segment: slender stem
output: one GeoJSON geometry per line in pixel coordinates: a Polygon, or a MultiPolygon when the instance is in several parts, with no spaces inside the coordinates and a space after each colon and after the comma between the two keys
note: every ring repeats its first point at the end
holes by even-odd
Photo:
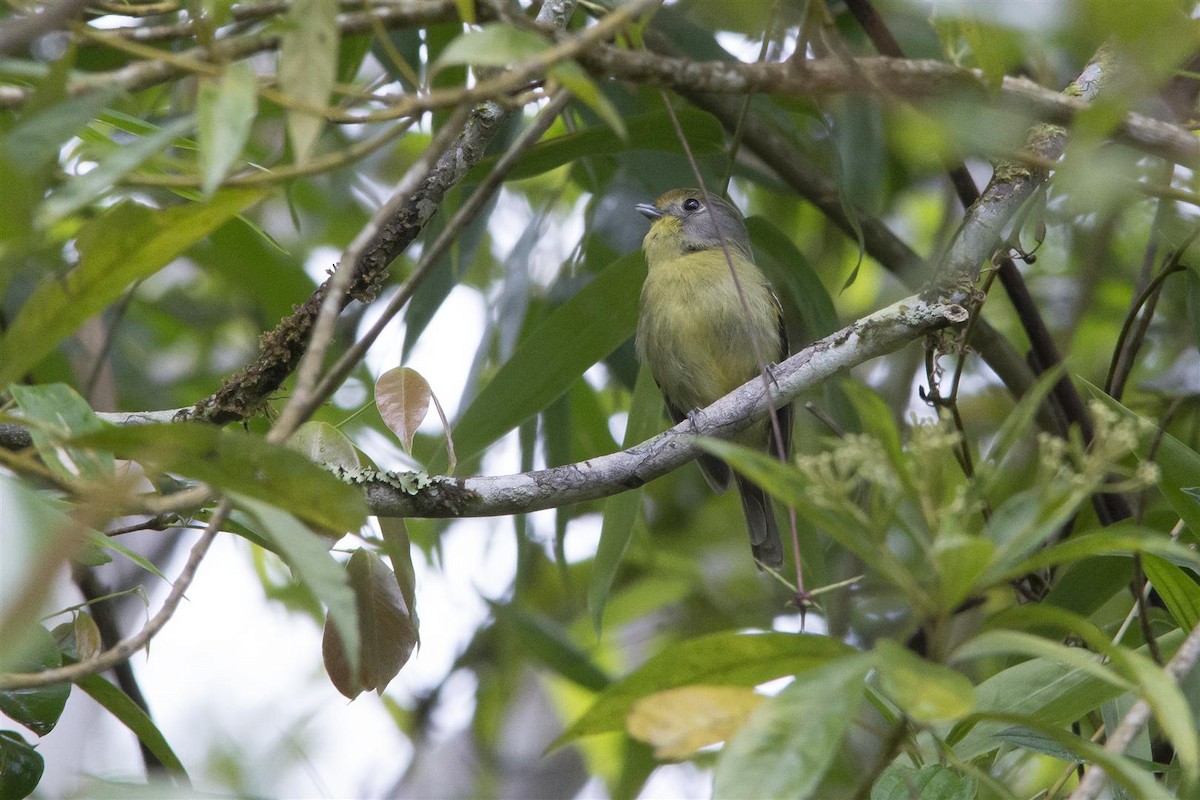
{"type": "MultiPolygon", "coordinates": [[[[1169,276],[1184,269],[1177,260],[1187,245],[1175,253],[1176,254],[1132,302],[1117,339],[1105,382],[1105,392],[1116,399],[1120,399],[1125,383],[1134,363],[1133,354],[1140,344],[1141,336],[1131,336],[1138,313],[1148,302],[1160,292],[1163,284],[1169,276]]],[[[1194,239],[1198,232],[1193,232],[1190,238],[1194,239]]]]}
{"type": "Polygon", "coordinates": [[[285,407],[267,435],[268,441],[279,442],[287,439],[324,399],[317,390],[324,356],[332,340],[338,316],[364,254],[376,239],[384,225],[395,216],[399,207],[408,202],[411,195],[428,176],[457,136],[468,116],[469,108],[459,107],[443,126],[423,153],[404,175],[392,196],[376,213],[370,222],[363,227],[344,253],[330,281],[319,312],[308,347],[298,366],[296,385],[285,407]]]}
{"type": "Polygon", "coordinates": [[[571,96],[561,89],[534,123],[527,128],[505,152],[488,175],[468,200],[458,211],[435,241],[423,254],[416,268],[384,308],[370,329],[359,338],[338,360],[322,379],[313,394],[319,403],[331,395],[357,365],[391,320],[409,300],[442,256],[495,193],[515,164],[542,136],[569,102],[571,96]]]}
{"type": "Polygon", "coordinates": [[[71,665],[28,674],[18,673],[0,673],[0,688],[9,689],[35,688],[59,683],[76,681],[84,677],[110,669],[123,662],[140,649],[144,648],[172,617],[192,582],[203,559],[233,507],[228,500],[222,500],[213,512],[205,529],[190,551],[187,561],[177,577],[159,611],[136,633],[96,656],[71,665]]]}
{"type": "MultiPolygon", "coordinates": [[[[1110,734],[1105,745],[1105,750],[1114,754],[1123,754],[1150,719],[1150,705],[1143,699],[1138,699],[1110,734]]],[[[1196,624],[1164,669],[1169,678],[1178,683],[1193,669],[1200,658],[1200,624],[1196,624]]],[[[1088,766],[1081,781],[1068,800],[1096,800],[1109,778],[1101,766],[1094,763],[1088,766]]]]}

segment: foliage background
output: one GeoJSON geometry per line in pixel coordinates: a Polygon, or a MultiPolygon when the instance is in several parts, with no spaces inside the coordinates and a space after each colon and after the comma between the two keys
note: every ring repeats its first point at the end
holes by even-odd
{"type": "MultiPolygon", "coordinates": [[[[5,387],[0,513],[0,694],[15,733],[3,738],[5,796],[22,797],[48,771],[41,792],[132,792],[105,760],[75,762],[59,720],[66,685],[23,689],[18,678],[80,659],[71,695],[109,698],[101,740],[139,733],[156,793],[184,780],[221,793],[413,796],[717,795],[1010,797],[1067,796],[1081,764],[1103,764],[1126,797],[1195,791],[1197,674],[1163,669],[1200,618],[1197,576],[1200,284],[1195,265],[1195,7],[1186,1],[880,2],[601,4],[440,2],[67,3],[53,16],[15,7],[0,23],[2,383],[5,387]],[[402,364],[422,373],[452,422],[456,476],[494,476],[586,461],[645,440],[665,427],[652,383],[638,373],[631,346],[645,224],[631,206],[699,179],[747,211],[758,258],[782,296],[795,350],[932,282],[966,279],[987,292],[980,325],[915,343],[802,393],[822,415],[797,414],[798,468],[727,453],[797,508],[807,590],[826,588],[801,628],[788,583],[756,572],[748,556],[736,499],[711,496],[691,465],[632,491],[600,490],[586,502],[517,507],[482,521],[390,514],[403,501],[455,518],[462,508],[376,485],[365,497],[279,448],[303,417],[335,426],[381,470],[448,471],[444,434],[431,413],[406,448],[372,402],[376,379],[402,364]],[[357,267],[349,304],[326,333],[324,370],[366,336],[390,300],[410,296],[374,346],[320,398],[297,367],[332,268],[357,267]],[[199,744],[194,721],[159,717],[160,698],[189,683],[240,715],[199,744]],[[131,672],[88,683],[83,673],[164,607],[162,635],[131,672]],[[369,672],[330,668],[347,708],[318,665],[322,624],[369,672]],[[1154,712],[1116,757],[1099,749],[1139,698],[1154,712]],[[105,428],[92,413],[162,412],[158,426],[105,428]],[[509,152],[516,160],[494,197],[476,194],[509,152]],[[765,702],[749,688],[796,674],[800,679],[765,702]],[[691,74],[675,61],[638,60],[641,49],[705,63],[691,74]],[[988,190],[969,215],[961,205],[967,179],[988,190]],[[199,573],[175,615],[166,581],[185,591],[193,566],[199,573]],[[143,685],[152,719],[120,700],[143,685]],[[114,456],[139,462],[152,483],[134,482],[114,456]],[[226,429],[175,420],[184,408],[226,429]],[[1071,396],[1124,402],[1089,408],[1071,396]],[[542,756],[565,729],[567,746],[542,756]]],[[[351,466],[340,438],[312,427],[306,455],[351,466]]]]}

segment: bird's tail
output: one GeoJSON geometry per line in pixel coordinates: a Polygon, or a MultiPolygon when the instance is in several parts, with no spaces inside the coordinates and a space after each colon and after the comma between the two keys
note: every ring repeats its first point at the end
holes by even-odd
{"type": "Polygon", "coordinates": [[[763,565],[779,570],[783,564],[783,551],[780,537],[770,498],[761,488],[747,479],[734,473],[749,533],[752,552],[755,559],[763,565]]]}

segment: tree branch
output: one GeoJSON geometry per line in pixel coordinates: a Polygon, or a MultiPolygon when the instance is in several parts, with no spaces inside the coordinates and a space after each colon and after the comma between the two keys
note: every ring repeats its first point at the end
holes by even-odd
{"type": "MultiPolygon", "coordinates": [[[[344,309],[351,298],[370,303],[375,299],[386,277],[389,264],[412,243],[439,207],[444,197],[483,156],[489,142],[512,113],[494,101],[487,101],[474,110],[454,144],[440,157],[424,182],[410,195],[393,200],[390,218],[378,224],[376,235],[362,246],[362,254],[345,298],[340,301],[339,310],[344,309]]],[[[219,424],[247,418],[256,412],[299,364],[329,285],[327,280],[296,312],[281,321],[274,330],[263,335],[260,357],[213,394],[198,403],[188,416],[219,424]]],[[[574,0],[558,0],[544,3],[538,17],[540,23],[565,24],[574,6],[574,0]]],[[[631,9],[618,15],[615,11],[612,25],[628,18],[631,9]]],[[[633,10],[647,4],[641,1],[633,6],[633,10]]]]}
{"type": "MultiPolygon", "coordinates": [[[[387,517],[469,517],[517,514],[602,498],[640,486],[696,458],[701,453],[693,438],[697,436],[727,438],[767,417],[769,400],[761,379],[755,378],[673,428],[626,450],[568,465],[499,477],[437,478],[428,486],[410,493],[381,482],[368,482],[366,488],[371,514],[387,517]]],[[[968,311],[956,304],[909,297],[810,345],[773,368],[773,403],[783,405],[836,373],[898,349],[905,344],[946,325],[966,322],[968,311]]]]}
{"type": "MultiPolygon", "coordinates": [[[[1086,70],[1078,83],[1078,93],[1048,90],[1025,78],[1005,76],[998,88],[990,87],[981,71],[961,68],[938,61],[879,57],[848,60],[830,58],[805,61],[801,69],[790,63],[699,62],[683,57],[666,57],[651,52],[623,50],[609,45],[598,45],[579,55],[579,61],[596,75],[680,91],[719,94],[759,93],[795,97],[852,92],[884,93],[912,100],[951,96],[959,92],[985,104],[1016,111],[1051,124],[1067,125],[1090,106],[1087,99],[1094,94],[1090,81],[1094,78],[1086,70]]],[[[1200,167],[1200,143],[1188,130],[1130,111],[1114,128],[1115,139],[1132,147],[1193,168],[1200,167]]]]}

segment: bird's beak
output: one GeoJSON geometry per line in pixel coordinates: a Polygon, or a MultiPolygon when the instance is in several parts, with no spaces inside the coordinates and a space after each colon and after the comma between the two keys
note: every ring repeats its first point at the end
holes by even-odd
{"type": "Polygon", "coordinates": [[[646,203],[640,203],[633,206],[637,211],[650,220],[657,220],[665,215],[652,204],[646,203]]]}

